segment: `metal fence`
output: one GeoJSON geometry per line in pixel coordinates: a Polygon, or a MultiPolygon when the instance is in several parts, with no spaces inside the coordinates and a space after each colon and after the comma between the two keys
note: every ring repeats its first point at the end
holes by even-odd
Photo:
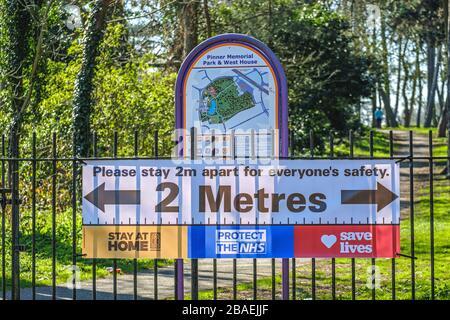
{"type": "MultiPolygon", "coordinates": [[[[75,284],[77,263],[82,259],[84,264],[89,263],[93,271],[88,281],[92,282],[90,299],[97,300],[98,269],[102,261],[94,259],[88,261],[83,259],[78,247],[81,215],[80,169],[82,161],[97,159],[162,159],[158,149],[160,139],[156,131],[153,136],[153,149],[145,154],[139,154],[140,138],[138,131],[134,133],[134,155],[125,157],[118,157],[119,136],[116,131],[112,136],[112,144],[104,141],[113,151],[109,154],[99,154],[97,133],[92,135],[92,156],[88,158],[64,157],[58,155],[56,132],[51,136],[51,149],[47,156],[37,157],[38,142],[34,132],[31,141],[30,157],[16,158],[8,158],[6,150],[7,145],[5,136],[2,137],[1,154],[1,181],[0,192],[1,214],[1,299],[21,299],[21,290],[31,290],[29,299],[37,299],[39,273],[38,264],[42,256],[38,245],[39,237],[49,240],[50,246],[48,250],[51,264],[50,295],[49,299],[58,299],[57,287],[61,281],[58,277],[57,260],[61,249],[57,233],[57,217],[62,211],[71,212],[71,225],[65,236],[71,238],[70,252],[72,267],[72,282],[75,284]],[[50,221],[50,229],[46,236],[38,235],[36,230],[46,216],[50,221]],[[20,262],[25,253],[30,259],[30,264],[24,265],[20,262]],[[62,189],[66,190],[66,200],[62,201],[59,194],[62,189]],[[22,277],[25,267],[28,276],[22,277]],[[28,220],[24,225],[24,214],[28,220]],[[31,236],[24,239],[24,233],[31,236]]],[[[334,135],[329,136],[327,156],[315,156],[314,133],[310,133],[309,155],[298,156],[293,135],[291,135],[290,159],[394,159],[409,168],[408,175],[409,193],[407,201],[409,216],[404,220],[409,220],[409,251],[399,253],[399,259],[410,259],[409,270],[397,270],[397,259],[390,259],[390,298],[395,300],[397,296],[397,277],[408,275],[411,298],[416,300],[416,281],[415,206],[416,194],[414,174],[414,164],[428,162],[429,212],[429,234],[428,253],[430,265],[429,286],[429,298],[434,299],[436,286],[435,265],[434,177],[435,163],[445,166],[450,160],[449,156],[433,156],[433,143],[431,130],[429,134],[428,155],[414,155],[413,131],[409,132],[409,151],[407,155],[394,156],[394,134],[389,131],[389,156],[381,158],[374,157],[374,133],[370,131],[368,155],[355,157],[355,137],[351,131],[349,135],[348,155],[336,152],[334,135]]],[[[319,259],[307,259],[309,260],[290,259],[290,270],[283,276],[284,282],[289,274],[289,299],[299,299],[299,265],[310,266],[310,272],[302,277],[310,282],[310,291],[308,295],[312,300],[317,299],[317,266],[319,259]]],[[[183,270],[183,262],[179,260],[172,263],[165,261],[168,270],[173,267],[173,289],[175,298],[184,298],[184,291],[180,293],[183,270]]],[[[337,284],[337,259],[320,259],[330,261],[331,299],[338,299],[344,294],[337,284]]],[[[153,262],[153,283],[147,283],[152,299],[158,299],[160,290],[159,277],[162,271],[156,258],[153,262]]],[[[191,299],[199,299],[199,283],[198,260],[192,259],[190,293],[191,299]]],[[[280,287],[276,265],[282,259],[270,259],[271,299],[281,296],[277,293],[280,287]]],[[[132,299],[141,299],[138,287],[140,269],[138,261],[134,259],[125,263],[130,263],[132,271],[132,299]]],[[[346,259],[350,261],[351,285],[344,290],[351,289],[351,299],[357,299],[357,266],[363,259],[346,259]]],[[[232,259],[232,269],[231,298],[236,299],[240,296],[238,276],[239,272],[237,259],[232,259]]],[[[112,299],[118,299],[120,289],[117,270],[121,260],[112,259],[112,299]]],[[[257,259],[252,259],[252,267],[251,290],[253,299],[259,299],[257,259]]],[[[219,291],[218,282],[218,259],[212,259],[212,298],[217,300],[219,291]]],[[[77,289],[75,285],[71,290],[71,299],[77,299],[77,289]]],[[[376,286],[371,287],[371,298],[376,299],[376,286]]],[[[378,259],[371,258],[370,265],[375,268],[378,259]]],[[[444,278],[445,285],[450,285],[444,278]]]]}

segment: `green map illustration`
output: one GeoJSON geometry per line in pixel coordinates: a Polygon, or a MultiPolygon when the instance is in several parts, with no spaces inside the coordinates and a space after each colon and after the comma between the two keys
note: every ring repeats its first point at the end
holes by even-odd
{"type": "Polygon", "coordinates": [[[250,92],[240,92],[237,84],[233,77],[221,77],[215,79],[203,90],[202,95],[203,102],[206,107],[200,113],[200,118],[202,122],[206,122],[212,124],[218,124],[223,123],[230,119],[239,113],[255,106],[255,102],[253,96],[250,92]]]}

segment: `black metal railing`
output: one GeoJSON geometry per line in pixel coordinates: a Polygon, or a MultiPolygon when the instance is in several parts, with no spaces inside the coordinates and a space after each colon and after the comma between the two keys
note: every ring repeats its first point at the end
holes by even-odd
{"type": "MultiPolygon", "coordinates": [[[[31,138],[31,149],[28,156],[21,158],[9,158],[6,152],[6,138],[2,135],[0,164],[1,170],[0,200],[1,216],[1,299],[20,299],[21,283],[24,290],[31,289],[30,299],[37,299],[37,280],[39,276],[38,261],[40,254],[38,246],[38,226],[43,215],[38,214],[41,209],[38,205],[39,197],[49,198],[51,222],[50,241],[51,278],[50,283],[52,299],[58,299],[58,285],[61,281],[58,276],[57,262],[59,250],[57,216],[63,210],[71,210],[71,256],[73,285],[71,299],[77,299],[77,289],[75,285],[75,267],[81,258],[78,243],[81,195],[80,188],[80,161],[99,159],[169,159],[170,157],[160,155],[159,144],[160,136],[156,130],[153,135],[153,145],[150,152],[140,155],[139,133],[134,131],[133,156],[119,156],[119,136],[117,132],[113,134],[110,154],[100,154],[98,137],[97,133],[92,133],[92,156],[85,158],[58,154],[57,133],[52,134],[50,153],[38,157],[37,150],[38,141],[34,132],[31,138]],[[30,212],[31,241],[23,245],[20,233],[14,235],[14,223],[18,223],[21,211],[30,212]],[[20,256],[24,253],[31,255],[31,266],[20,266],[20,256]],[[65,188],[71,200],[63,201],[59,199],[59,190],[65,188]],[[30,279],[20,279],[23,268],[31,268],[30,279]],[[40,195],[38,189],[48,190],[44,195],[40,195]],[[46,173],[43,178],[39,171],[46,173]]],[[[435,162],[440,162],[445,166],[450,160],[449,156],[434,156],[432,131],[428,136],[428,156],[414,154],[414,143],[412,130],[408,135],[409,154],[394,156],[395,141],[393,131],[388,134],[389,146],[389,153],[382,157],[375,157],[374,133],[370,131],[368,155],[355,156],[355,135],[350,131],[348,141],[348,155],[337,154],[335,138],[330,133],[328,144],[328,155],[317,156],[315,152],[314,133],[309,134],[309,155],[296,155],[296,144],[291,133],[289,159],[390,159],[402,162],[409,168],[407,179],[409,186],[408,204],[409,212],[409,252],[400,254],[401,259],[410,259],[410,281],[411,299],[416,299],[416,281],[415,202],[418,196],[415,186],[414,170],[416,161],[428,162],[429,200],[429,217],[430,299],[436,299],[436,281],[434,196],[435,162]]],[[[291,297],[294,301],[299,298],[299,290],[305,289],[298,284],[298,259],[291,258],[291,297]]],[[[191,259],[191,299],[199,299],[199,265],[197,259],[191,259]]],[[[311,258],[311,273],[305,277],[311,280],[311,299],[317,299],[318,260],[327,260],[311,258]]],[[[396,259],[391,259],[390,270],[391,299],[397,299],[397,277],[399,272],[409,272],[405,270],[398,270],[396,259]]],[[[90,298],[94,300],[98,298],[97,293],[98,269],[101,261],[97,259],[90,259],[90,266],[92,270],[91,279],[92,284],[90,298]]],[[[139,299],[139,264],[137,259],[132,259],[132,299],[139,299]]],[[[157,265],[163,261],[153,259],[153,283],[146,284],[153,289],[153,299],[159,299],[159,275],[162,271],[157,265]]],[[[350,258],[351,280],[351,299],[357,299],[357,267],[361,259],[350,258]]],[[[239,299],[238,280],[239,269],[237,259],[232,259],[232,268],[231,299],[239,299]]],[[[337,258],[328,259],[331,263],[331,299],[338,299],[337,268],[337,258]]],[[[112,299],[118,299],[119,293],[117,269],[122,260],[112,259],[112,299]]],[[[252,260],[252,278],[247,280],[252,283],[252,299],[259,299],[257,259],[252,260]]],[[[276,261],[282,259],[271,259],[271,299],[277,299],[277,282],[276,261]]],[[[212,281],[213,299],[217,299],[219,290],[217,278],[219,261],[213,258],[212,281]]],[[[174,291],[177,298],[177,268],[183,265],[174,262],[174,291]]],[[[371,258],[370,263],[373,282],[375,270],[379,259],[371,258]]],[[[191,157],[194,158],[195,131],[191,131],[191,157]]],[[[372,282],[371,297],[374,301],[377,295],[376,286],[372,282]]],[[[254,152],[255,139],[252,134],[252,157],[256,158],[254,152]]]]}

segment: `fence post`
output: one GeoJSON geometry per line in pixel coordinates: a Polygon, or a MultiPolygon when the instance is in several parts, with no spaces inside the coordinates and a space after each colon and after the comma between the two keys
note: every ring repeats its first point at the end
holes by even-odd
{"type": "MultiPolygon", "coordinates": [[[[6,263],[5,259],[6,255],[5,246],[6,228],[5,224],[6,214],[5,210],[6,206],[6,190],[5,190],[0,194],[1,198],[1,204],[0,208],[1,212],[1,256],[2,260],[1,264],[2,272],[1,276],[2,280],[2,299],[6,301],[6,263]]],[[[6,189],[6,178],[5,170],[6,172],[5,162],[2,158],[1,165],[1,187],[6,189]]],[[[1,150],[3,159],[6,155],[5,148],[5,137],[6,136],[2,135],[2,143],[1,150]]]]}
{"type": "MultiPolygon", "coordinates": [[[[176,300],[184,300],[184,266],[183,259],[176,259],[175,262],[175,296],[176,300]]],[[[186,151],[184,150],[183,150],[183,154],[186,151]]],[[[182,156],[185,157],[185,154],[182,156]]]]}
{"type": "MultiPolygon", "coordinates": [[[[289,258],[282,258],[282,300],[289,300],[289,271],[290,273],[289,266],[289,258]]],[[[283,157],[287,157],[289,156],[288,151],[281,150],[281,152],[280,156],[283,157]]],[[[289,143],[289,138],[287,134],[282,142],[288,145],[289,143]]],[[[292,145],[292,157],[294,153],[294,145],[292,145]]],[[[293,138],[293,134],[292,132],[292,136],[293,138]]]]}
{"type": "MultiPolygon", "coordinates": [[[[154,277],[153,281],[154,289],[154,300],[158,300],[158,259],[154,259],[154,264],[153,269],[154,277]]],[[[154,135],[154,158],[157,159],[159,155],[158,152],[159,151],[158,146],[159,143],[158,130],[155,130],[154,135]]]]}
{"type": "MultiPolygon", "coordinates": [[[[391,278],[392,296],[392,300],[396,300],[396,263],[395,258],[391,258],[391,278]]],[[[391,129],[389,132],[389,154],[391,161],[394,157],[394,139],[393,132],[391,129]]]]}
{"type": "Polygon", "coordinates": [[[410,247],[412,260],[411,258],[411,292],[412,300],[415,300],[415,251],[414,216],[414,157],[413,132],[411,129],[409,132],[409,153],[410,157],[409,164],[410,194],[410,240],[411,245],[410,247]]]}
{"type": "MultiPolygon", "coordinates": [[[[311,291],[312,300],[316,300],[316,259],[312,257],[311,262],[311,268],[312,274],[311,279],[312,293],[311,291]]],[[[309,135],[310,151],[310,155],[311,159],[314,159],[314,134],[313,130],[310,130],[309,135]]]]}
{"type": "MultiPolygon", "coordinates": [[[[351,258],[351,268],[352,296],[352,300],[356,300],[356,262],[355,258],[351,258]]],[[[353,132],[351,129],[349,132],[349,158],[353,160],[354,154],[354,137],[353,132]]]]}
{"type": "Polygon", "coordinates": [[[12,214],[12,256],[11,275],[12,287],[11,294],[12,300],[20,300],[20,220],[19,197],[19,171],[18,158],[10,159],[11,188],[12,214]]]}
{"type": "MultiPolygon", "coordinates": [[[[198,300],[198,259],[191,259],[191,299],[194,300],[198,300]]],[[[190,132],[190,157],[192,161],[195,160],[196,152],[196,129],[195,127],[191,127],[190,132]]]]}
{"type": "MultiPolygon", "coordinates": [[[[97,259],[93,258],[95,259],[92,259],[92,300],[96,300],[97,298],[96,292],[97,290],[97,259]]],[[[92,155],[95,159],[97,156],[97,150],[98,152],[97,145],[97,141],[98,141],[96,132],[92,132],[92,155]]]]}

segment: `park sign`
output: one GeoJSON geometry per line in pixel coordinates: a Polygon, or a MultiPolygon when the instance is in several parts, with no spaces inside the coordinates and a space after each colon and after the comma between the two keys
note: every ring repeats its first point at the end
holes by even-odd
{"type": "Polygon", "coordinates": [[[90,258],[271,258],[306,257],[395,257],[399,249],[399,220],[400,216],[399,187],[399,165],[392,160],[278,160],[266,162],[243,160],[227,160],[222,163],[208,162],[204,160],[109,160],[87,161],[83,168],[83,253],[90,258]]]}
{"type": "Polygon", "coordinates": [[[197,46],[186,58],[178,74],[176,85],[176,127],[179,131],[179,148],[178,155],[190,156],[190,147],[191,127],[196,129],[196,156],[209,156],[213,154],[220,157],[247,156],[252,152],[260,157],[271,155],[287,156],[288,149],[287,102],[287,87],[285,74],[279,61],[272,51],[260,41],[252,37],[239,34],[223,34],[209,39],[197,46]],[[258,140],[254,145],[249,142],[253,139],[258,140]],[[250,150],[252,146],[258,146],[254,151],[250,150]]]}

